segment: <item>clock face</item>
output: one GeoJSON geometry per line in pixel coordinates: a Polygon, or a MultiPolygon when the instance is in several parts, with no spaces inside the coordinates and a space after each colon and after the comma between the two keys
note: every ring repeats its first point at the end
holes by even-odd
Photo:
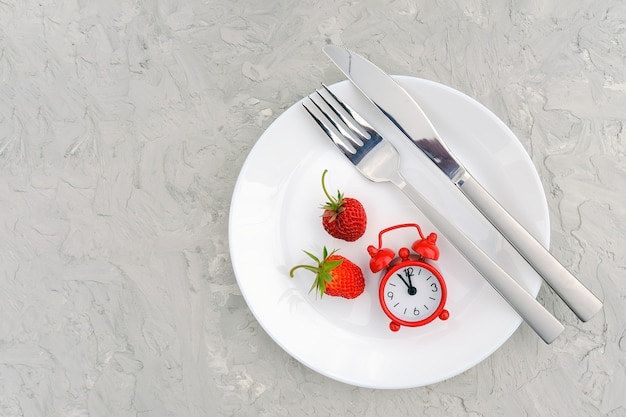
{"type": "Polygon", "coordinates": [[[445,299],[445,284],[438,271],[421,262],[405,262],[390,269],[385,276],[388,280],[381,282],[380,293],[380,300],[385,310],[404,324],[413,326],[425,324],[431,321],[441,313],[445,299]]]}

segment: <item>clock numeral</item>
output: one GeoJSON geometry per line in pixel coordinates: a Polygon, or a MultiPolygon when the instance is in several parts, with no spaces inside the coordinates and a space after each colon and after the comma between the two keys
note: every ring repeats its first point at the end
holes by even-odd
{"type": "Polygon", "coordinates": [[[420,312],[417,308],[414,308],[414,310],[413,314],[416,316],[417,316],[421,313],[420,312]]]}
{"type": "Polygon", "coordinates": [[[387,294],[387,297],[391,300],[393,300],[394,293],[391,291],[390,290],[387,294]]]}
{"type": "Polygon", "coordinates": [[[438,290],[437,284],[435,283],[431,283],[431,291],[433,292],[437,292],[438,290]]]}

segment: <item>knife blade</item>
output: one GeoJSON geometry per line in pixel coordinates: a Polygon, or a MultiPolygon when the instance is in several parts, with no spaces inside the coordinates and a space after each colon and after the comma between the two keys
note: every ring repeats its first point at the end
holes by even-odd
{"type": "Polygon", "coordinates": [[[325,53],[356,87],[394,123],[396,127],[422,151],[456,186],[463,194],[522,256],[577,316],[581,321],[589,321],[602,307],[602,302],[574,276],[504,208],[489,194],[446,145],[426,115],[416,101],[390,76],[362,56],[345,48],[333,45],[324,46],[325,53]]]}

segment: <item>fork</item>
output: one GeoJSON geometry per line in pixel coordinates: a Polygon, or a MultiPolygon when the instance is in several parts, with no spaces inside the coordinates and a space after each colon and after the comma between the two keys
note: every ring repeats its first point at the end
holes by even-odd
{"type": "Polygon", "coordinates": [[[494,288],[538,335],[547,343],[554,341],[565,327],[533,297],[521,287],[518,283],[456,226],[449,221],[414,187],[405,180],[399,170],[400,164],[400,156],[394,145],[383,137],[362,117],[352,108],[337,97],[332,91],[322,84],[323,90],[317,90],[302,102],[303,106],[325,133],[364,177],[374,182],[390,182],[400,189],[430,221],[494,288]]]}

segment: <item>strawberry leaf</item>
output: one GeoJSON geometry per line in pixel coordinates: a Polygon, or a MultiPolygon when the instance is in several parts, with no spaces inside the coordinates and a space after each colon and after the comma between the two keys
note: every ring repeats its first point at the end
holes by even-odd
{"type": "Polygon", "coordinates": [[[336,260],[328,261],[324,262],[323,270],[326,271],[330,271],[338,267],[343,261],[339,259],[340,260],[336,260]]]}
{"type": "MultiPolygon", "coordinates": [[[[316,256],[309,252],[307,251],[303,251],[316,262],[319,264],[320,264],[320,261],[316,256]]],[[[324,255],[324,258],[326,258],[326,255],[324,255]]]]}

